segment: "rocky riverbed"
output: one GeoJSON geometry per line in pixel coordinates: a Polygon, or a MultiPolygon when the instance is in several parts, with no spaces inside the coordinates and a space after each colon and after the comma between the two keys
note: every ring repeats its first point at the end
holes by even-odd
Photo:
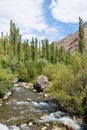
{"type": "Polygon", "coordinates": [[[48,100],[47,97],[44,97],[43,94],[40,94],[35,91],[32,90],[27,88],[15,86],[13,89],[14,90],[12,94],[10,95],[8,99],[4,99],[4,100],[1,107],[0,108],[0,130],[86,130],[87,128],[86,124],[81,120],[77,119],[75,116],[71,117],[65,113],[58,110],[58,107],[56,110],[56,103],[51,100],[48,100]]]}

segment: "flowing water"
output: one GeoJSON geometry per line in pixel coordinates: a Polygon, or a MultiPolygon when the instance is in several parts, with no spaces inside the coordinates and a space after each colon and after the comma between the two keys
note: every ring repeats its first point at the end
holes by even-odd
{"type": "Polygon", "coordinates": [[[33,91],[29,89],[30,90],[20,87],[15,87],[14,90],[13,94],[6,100],[4,100],[3,104],[0,108],[0,130],[41,130],[40,124],[34,127],[32,127],[32,121],[35,126],[35,122],[44,123],[54,122],[54,121],[63,123],[68,122],[73,123],[75,130],[83,130],[87,130],[85,129],[87,128],[83,129],[82,124],[82,122],[75,119],[77,118],[72,118],[66,115],[66,113],[60,111],[56,111],[55,113],[55,105],[52,101],[48,101],[46,100],[40,95],[33,91]],[[31,124],[28,123],[30,122],[31,124]]]}

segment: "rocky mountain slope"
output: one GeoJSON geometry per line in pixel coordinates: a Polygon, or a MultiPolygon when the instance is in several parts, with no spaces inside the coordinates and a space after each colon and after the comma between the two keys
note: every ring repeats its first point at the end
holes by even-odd
{"type": "MultiPolygon", "coordinates": [[[[77,47],[78,49],[78,31],[76,32],[75,33],[68,36],[60,40],[55,42],[56,45],[60,47],[61,46],[63,46],[64,47],[66,51],[73,52],[75,50],[76,50],[77,47]]],[[[87,47],[87,23],[85,23],[84,26],[85,37],[86,43],[86,49],[87,47]]]]}

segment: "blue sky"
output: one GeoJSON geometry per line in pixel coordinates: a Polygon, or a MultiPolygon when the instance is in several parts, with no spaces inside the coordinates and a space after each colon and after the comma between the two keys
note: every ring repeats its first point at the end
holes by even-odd
{"type": "Polygon", "coordinates": [[[45,38],[48,38],[50,42],[58,40],[63,38],[70,34],[71,34],[77,31],[78,29],[78,17],[81,16],[85,23],[86,20],[87,22],[87,0],[72,0],[74,1],[68,0],[0,0],[0,32],[4,32],[5,35],[7,31],[9,34],[9,23],[11,19],[14,21],[19,28],[21,33],[23,37],[23,39],[31,39],[32,35],[33,37],[37,37],[40,41],[41,40],[45,38]]]}

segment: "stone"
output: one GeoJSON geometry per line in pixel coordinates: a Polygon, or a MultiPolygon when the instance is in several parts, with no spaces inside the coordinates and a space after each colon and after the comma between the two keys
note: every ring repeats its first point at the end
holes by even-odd
{"type": "Polygon", "coordinates": [[[47,128],[48,127],[44,126],[40,129],[43,130],[47,130],[47,128]]]}
{"type": "Polygon", "coordinates": [[[0,104],[0,108],[2,105],[3,104],[0,104]]]}
{"type": "Polygon", "coordinates": [[[48,114],[44,114],[39,118],[43,120],[45,117],[48,117],[48,114]]]}
{"type": "Polygon", "coordinates": [[[5,96],[4,95],[3,99],[7,99],[12,93],[10,91],[8,92],[7,92],[5,96]]]}
{"type": "Polygon", "coordinates": [[[28,99],[30,98],[26,99],[26,101],[31,102],[32,102],[32,99],[28,99]]]}
{"type": "Polygon", "coordinates": [[[29,89],[33,89],[33,84],[29,83],[26,83],[24,87],[28,89],[31,88],[29,89]]]}
{"type": "Polygon", "coordinates": [[[43,124],[48,127],[49,127],[49,124],[47,123],[43,124]]]}
{"type": "Polygon", "coordinates": [[[45,92],[44,97],[48,97],[48,93],[47,95],[45,92]]]}
{"type": "Polygon", "coordinates": [[[18,82],[16,85],[16,87],[23,87],[27,89],[32,89],[33,88],[33,84],[25,82],[18,82]]]}
{"type": "Polygon", "coordinates": [[[34,124],[31,122],[29,122],[28,126],[32,126],[34,124]]]}
{"type": "Polygon", "coordinates": [[[36,92],[36,90],[34,89],[31,91],[36,92]]]}
{"type": "Polygon", "coordinates": [[[38,92],[42,92],[46,90],[50,85],[50,82],[49,82],[47,77],[43,75],[39,75],[41,76],[38,76],[34,84],[34,89],[38,90],[36,91],[38,92]]]}
{"type": "Polygon", "coordinates": [[[69,122],[65,122],[64,124],[66,129],[69,130],[75,130],[74,124],[69,122]]]}
{"type": "Polygon", "coordinates": [[[55,126],[51,129],[54,130],[62,130],[62,128],[55,126]]]}

